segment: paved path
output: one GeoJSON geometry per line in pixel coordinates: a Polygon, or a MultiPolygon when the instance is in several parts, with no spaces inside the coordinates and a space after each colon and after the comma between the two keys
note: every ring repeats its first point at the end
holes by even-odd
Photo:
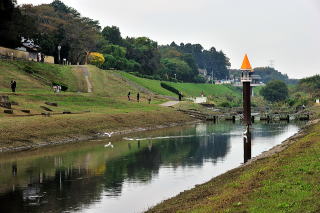
{"type": "Polygon", "coordinates": [[[179,103],[179,101],[169,101],[167,102],[166,102],[162,104],[160,104],[160,106],[169,107],[173,106],[179,103]]]}

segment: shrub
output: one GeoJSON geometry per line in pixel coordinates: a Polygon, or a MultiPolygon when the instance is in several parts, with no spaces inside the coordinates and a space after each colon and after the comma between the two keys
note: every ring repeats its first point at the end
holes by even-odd
{"type": "Polygon", "coordinates": [[[231,107],[230,103],[228,102],[223,102],[218,105],[221,107],[231,107]]]}
{"type": "Polygon", "coordinates": [[[275,81],[270,81],[267,85],[260,90],[260,93],[263,97],[265,99],[268,101],[273,102],[277,102],[286,100],[288,97],[288,89],[287,85],[283,82],[278,80],[273,80],[275,81]]]}
{"type": "Polygon", "coordinates": [[[161,82],[160,86],[161,84],[161,88],[162,86],[165,90],[166,89],[178,95],[180,94],[180,91],[173,87],[163,82],[161,82]]]}
{"type": "Polygon", "coordinates": [[[88,61],[89,63],[95,65],[99,67],[101,67],[104,62],[105,62],[105,58],[104,57],[101,53],[95,52],[91,52],[90,54],[89,52],[88,61]]]}

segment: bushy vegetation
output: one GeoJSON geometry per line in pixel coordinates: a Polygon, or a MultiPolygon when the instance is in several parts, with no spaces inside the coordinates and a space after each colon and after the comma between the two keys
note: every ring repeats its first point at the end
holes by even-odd
{"type": "Polygon", "coordinates": [[[288,97],[289,96],[288,89],[287,85],[283,82],[278,80],[274,80],[267,83],[267,85],[260,90],[260,94],[268,101],[273,102],[277,102],[286,100],[288,97]]]}
{"type": "Polygon", "coordinates": [[[207,70],[207,71],[210,76],[212,75],[217,79],[227,79],[229,76],[229,71],[228,69],[230,66],[229,58],[222,52],[224,51],[217,51],[215,47],[212,47],[208,50],[204,49],[201,44],[182,43],[178,45],[174,42],[170,43],[170,47],[175,49],[185,54],[188,54],[192,56],[198,68],[207,70]]]}
{"type": "Polygon", "coordinates": [[[105,61],[105,59],[103,55],[99,53],[95,52],[91,52],[90,54],[89,52],[88,61],[89,63],[95,65],[99,67],[103,66],[102,65],[105,61]]]}
{"type": "Polygon", "coordinates": [[[178,95],[182,93],[181,92],[175,88],[167,84],[168,83],[161,82],[160,86],[161,84],[161,88],[162,87],[178,95]]]}
{"type": "Polygon", "coordinates": [[[316,75],[314,76],[302,79],[299,81],[298,88],[299,91],[303,91],[310,94],[312,98],[318,97],[319,99],[320,95],[320,75],[316,75]]]}

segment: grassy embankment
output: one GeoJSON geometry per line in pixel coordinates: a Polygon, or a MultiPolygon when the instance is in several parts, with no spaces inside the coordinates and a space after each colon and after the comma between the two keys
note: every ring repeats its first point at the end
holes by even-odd
{"type": "MultiPolygon", "coordinates": [[[[217,105],[221,105],[224,106],[227,102],[231,106],[236,106],[240,105],[241,101],[241,89],[228,85],[220,85],[204,84],[188,83],[184,83],[164,82],[182,92],[185,97],[199,97],[203,91],[205,96],[207,96],[209,100],[217,105]]],[[[140,85],[141,85],[149,89],[149,90],[157,92],[158,94],[172,96],[177,97],[177,95],[161,87],[161,81],[142,78],[124,72],[120,72],[121,75],[140,85]]]]}
{"type": "Polygon", "coordinates": [[[87,83],[84,77],[83,70],[78,67],[53,65],[30,62],[0,60],[0,94],[9,96],[10,101],[15,101],[19,105],[13,105],[14,115],[4,114],[1,107],[0,120],[0,147],[12,147],[28,145],[45,141],[56,141],[64,139],[68,139],[77,138],[81,136],[87,136],[105,130],[120,130],[141,127],[152,127],[174,122],[178,123],[192,120],[188,116],[177,113],[171,109],[160,107],[159,103],[167,101],[163,99],[153,98],[152,103],[148,104],[145,98],[146,94],[141,93],[141,102],[131,101],[127,101],[127,94],[130,90],[134,100],[138,89],[132,86],[122,79],[113,74],[113,72],[101,70],[93,66],[87,66],[90,74],[90,79],[93,89],[93,93],[87,93],[87,83]],[[28,116],[29,114],[21,112],[22,109],[26,109],[31,110],[31,115],[38,114],[45,111],[39,106],[45,106],[53,110],[52,114],[66,111],[70,111],[74,113],[81,113],[85,111],[90,111],[90,113],[86,113],[74,115],[57,115],[49,117],[35,116],[28,116]],[[63,92],[56,94],[51,90],[52,82],[54,82],[68,86],[67,92],[63,92]],[[10,87],[9,82],[14,78],[17,82],[17,93],[13,95],[10,91],[10,87]],[[47,106],[43,103],[47,101],[50,102],[56,102],[59,107],[47,106]]]}
{"type": "MultiPolygon", "coordinates": [[[[134,111],[147,111],[159,109],[158,104],[165,100],[154,99],[151,105],[147,104],[145,98],[144,94],[142,94],[142,103],[133,102],[128,102],[126,96],[129,90],[133,93],[133,99],[137,89],[127,84],[123,80],[112,74],[112,72],[100,70],[93,66],[88,66],[89,70],[91,83],[93,87],[93,93],[87,93],[87,85],[82,70],[76,67],[70,67],[37,63],[10,61],[0,61],[0,91],[2,95],[9,95],[10,100],[20,104],[13,107],[15,115],[24,114],[18,111],[21,109],[29,109],[33,113],[39,113],[44,111],[39,107],[47,101],[58,103],[58,107],[48,107],[56,112],[69,111],[75,112],[90,111],[94,113],[124,113],[134,111]],[[51,85],[54,82],[68,86],[68,91],[56,94],[52,92],[51,85]],[[11,79],[17,80],[17,92],[14,96],[10,92],[9,83],[11,79]],[[31,74],[24,71],[26,66],[30,66],[33,73],[31,74]]],[[[0,116],[5,116],[1,112],[0,116]]]]}
{"type": "MultiPolygon", "coordinates": [[[[283,151],[264,158],[260,159],[242,167],[234,169],[204,184],[198,186],[191,190],[179,194],[178,196],[163,202],[150,210],[148,212],[192,212],[196,213],[209,212],[320,212],[320,178],[320,163],[319,159],[320,153],[320,121],[316,123],[305,128],[302,133],[294,138],[289,140],[288,145],[283,151]]],[[[319,107],[315,110],[319,113],[319,107]]]]}

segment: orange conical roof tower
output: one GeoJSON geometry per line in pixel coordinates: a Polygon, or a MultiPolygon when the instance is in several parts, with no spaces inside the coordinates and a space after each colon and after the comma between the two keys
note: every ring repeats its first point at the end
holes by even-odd
{"type": "Polygon", "coordinates": [[[252,71],[252,68],[247,55],[246,53],[242,63],[241,70],[248,70],[252,71]]]}

